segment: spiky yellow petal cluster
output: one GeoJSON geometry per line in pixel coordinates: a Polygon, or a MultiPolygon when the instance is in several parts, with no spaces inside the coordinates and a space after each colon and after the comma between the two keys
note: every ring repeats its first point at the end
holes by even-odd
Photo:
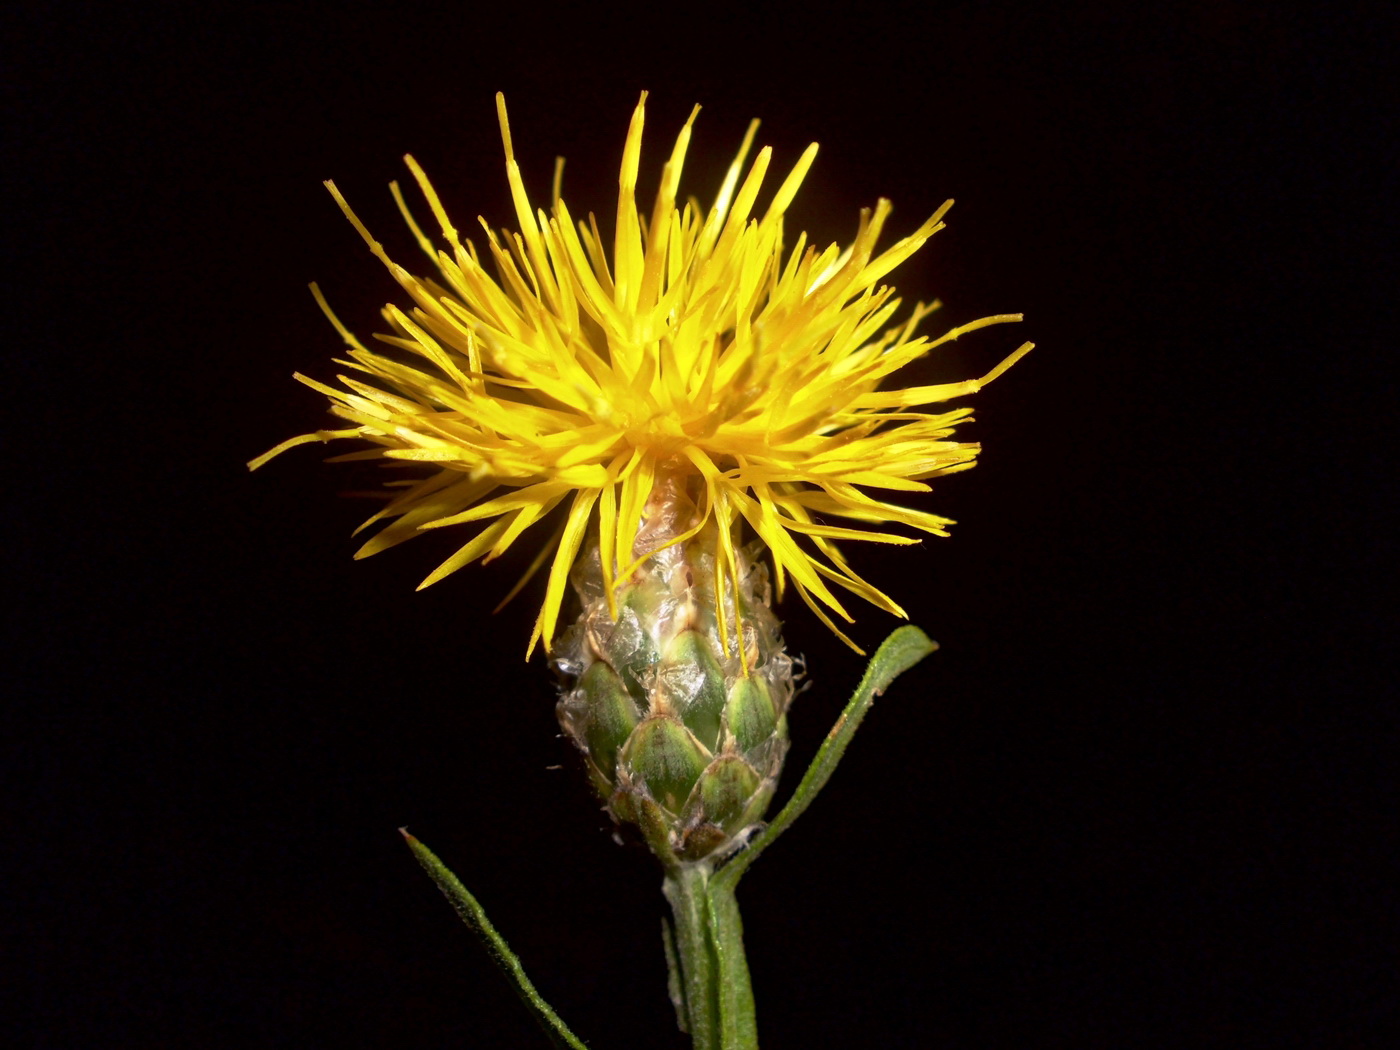
{"type": "Polygon", "coordinates": [[[422,583],[425,587],[472,561],[497,557],[559,505],[567,505],[532,642],[553,639],[572,562],[595,526],[608,590],[637,570],[633,546],[644,506],[658,477],[686,470],[704,481],[698,521],[681,543],[712,521],[719,527],[721,579],[736,587],[735,526],[744,521],[770,549],[779,596],[787,581],[834,631],[829,613],[851,620],[830,584],[900,615],[896,603],[854,573],[834,544],[843,539],[909,544],[917,540],[868,528],[893,523],[942,536],[950,520],[888,502],[865,490],[927,491],[926,478],[971,467],[979,446],[951,439],[970,409],[919,410],[977,390],[1032,347],[1027,343],[980,380],[896,389],[879,387],[896,370],[968,331],[1021,317],[990,316],[932,338],[914,333],[934,303],[892,324],[901,302],[881,280],[939,230],[951,200],[912,233],[878,254],[875,247],[891,207],[885,199],[863,213],[851,246],[809,247],[805,233],[785,249],[782,220],[816,154],[816,143],[804,152],[761,214],[754,208],[772,156],[766,147],[742,173],[758,124],[753,122],[710,210],[676,197],[697,106],[674,142],[649,219],[638,213],[636,193],[646,94],[634,110],[625,144],[611,254],[595,221],[578,222],[559,196],[557,168],[551,212],[531,207],[513,151],[503,97],[496,98],[519,234],[483,226],[487,256],[458,234],[417,162],[406,158],[450,250],[436,250],[413,220],[396,185],[393,196],[438,275],[419,278],[392,262],[331,184],[327,183],[346,215],[415,303],[410,313],[390,304],[383,313],[394,333],[376,337],[400,354],[366,349],[314,294],[350,348],[343,390],[296,377],[331,398],[331,411],[352,426],[294,437],[253,462],[254,467],[297,443],[354,437],[377,447],[347,456],[423,463],[434,471],[422,480],[398,483],[399,493],[365,524],[390,521],[356,556],[373,554],[426,529],[477,522],[487,524],[422,583]],[[828,517],[844,518],[859,527],[827,525],[828,517]]]}

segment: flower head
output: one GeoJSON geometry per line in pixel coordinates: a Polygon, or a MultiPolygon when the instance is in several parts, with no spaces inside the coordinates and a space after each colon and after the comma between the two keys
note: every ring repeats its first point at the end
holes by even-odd
{"type": "Polygon", "coordinates": [[[877,253],[890,202],[862,211],[854,241],[844,248],[784,242],[784,216],[817,152],[809,145],[761,212],[755,206],[772,157],[767,147],[743,170],[758,125],[754,121],[709,210],[677,196],[697,106],[675,140],[649,217],[639,213],[636,197],[646,94],[634,110],[623,151],[615,229],[609,246],[595,220],[578,221],[560,197],[557,166],[550,212],[532,207],[514,156],[503,97],[496,98],[519,233],[483,227],[484,249],[461,237],[416,161],[405,158],[440,228],[446,249],[436,249],[413,219],[396,184],[394,198],[436,273],[420,278],[390,260],[333,185],[326,184],[351,222],[414,302],[410,311],[386,305],[385,351],[364,346],[318,301],[350,348],[341,389],[296,376],[331,399],[331,412],[351,426],[294,437],[250,463],[253,468],[295,444],[343,438],[367,439],[374,447],[341,459],[381,459],[428,468],[427,477],[389,483],[396,494],[363,525],[388,522],[355,556],[368,556],[428,529],[481,522],[480,530],[422,582],[425,587],[473,561],[494,559],[559,506],[563,524],[540,558],[552,557],[546,594],[530,644],[553,639],[571,567],[591,530],[601,548],[604,585],[610,592],[655,552],[637,538],[649,496],[684,476],[698,496],[692,516],[666,542],[683,542],[708,527],[718,532],[720,575],[737,592],[740,564],[733,533],[744,522],[770,550],[779,597],[788,583],[838,636],[832,616],[851,620],[837,592],[843,589],[900,616],[893,600],[854,573],[835,544],[848,539],[911,545],[916,539],[880,530],[890,524],[944,536],[950,520],[892,502],[883,494],[928,491],[927,478],[972,467],[979,446],[952,438],[970,409],[931,407],[978,390],[1031,348],[1028,342],[979,380],[929,386],[881,388],[895,371],[964,333],[1021,316],[989,316],[930,339],[916,328],[937,305],[919,305],[897,320],[901,302],[882,280],[942,227],[949,200],[915,231],[877,253]]]}

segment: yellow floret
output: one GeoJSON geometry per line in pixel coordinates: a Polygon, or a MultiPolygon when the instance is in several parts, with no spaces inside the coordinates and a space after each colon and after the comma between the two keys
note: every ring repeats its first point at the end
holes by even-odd
{"type": "Polygon", "coordinates": [[[713,205],[703,216],[696,202],[676,203],[680,177],[698,106],[683,126],[665,166],[650,217],[642,219],[635,196],[645,114],[645,93],[632,115],[623,154],[615,229],[610,253],[595,222],[576,222],[555,187],[551,212],[532,209],[515,159],[503,97],[496,95],[508,177],[520,232],[494,231],[483,222],[485,256],[455,229],[417,162],[405,158],[440,228],[446,250],[435,249],[410,215],[396,184],[393,195],[437,274],[419,278],[390,260],[331,182],[326,184],[345,214],[414,302],[409,312],[391,304],[382,312],[393,333],[375,337],[398,353],[367,349],[337,320],[314,285],[316,298],[349,347],[343,390],[297,376],[330,399],[332,413],[352,426],[292,438],[250,463],[251,468],[300,443],[354,437],[376,447],[340,458],[404,460],[431,470],[422,480],[392,483],[398,493],[364,525],[388,522],[356,555],[365,557],[427,529],[481,522],[481,529],[422,583],[423,587],[478,559],[492,560],[561,504],[567,508],[555,539],[545,599],[529,645],[553,640],[571,566],[592,527],[599,538],[608,590],[635,571],[634,543],[643,508],[658,476],[682,469],[704,479],[699,519],[682,542],[712,520],[719,526],[721,569],[735,586],[734,530],[745,522],[770,550],[779,597],[788,583],[841,638],[830,614],[851,620],[830,584],[901,616],[899,606],[852,571],[834,544],[848,539],[910,545],[916,539],[876,530],[891,523],[942,536],[950,520],[892,503],[865,491],[922,492],[929,478],[972,466],[979,446],[952,438],[971,410],[927,408],[976,391],[1032,348],[1028,342],[981,379],[933,386],[882,389],[889,375],[939,346],[980,327],[1020,320],[1020,315],[989,316],[930,339],[915,328],[937,305],[919,305],[897,323],[900,301],[882,280],[942,227],[949,200],[918,229],[877,254],[876,244],[891,208],[887,200],[862,213],[853,244],[816,249],[803,234],[785,252],[783,218],[818,150],[808,146],[760,216],[753,210],[772,155],[762,148],[740,180],[758,125],[753,121],[713,205]]]}

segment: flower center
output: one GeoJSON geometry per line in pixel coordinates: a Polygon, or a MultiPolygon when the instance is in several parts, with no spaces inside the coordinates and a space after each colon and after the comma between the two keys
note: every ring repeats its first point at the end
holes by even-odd
{"type": "Polygon", "coordinates": [[[645,419],[635,422],[625,430],[626,441],[634,447],[650,451],[663,458],[669,458],[677,454],[693,440],[686,432],[678,419],[668,413],[657,412],[645,419]]]}

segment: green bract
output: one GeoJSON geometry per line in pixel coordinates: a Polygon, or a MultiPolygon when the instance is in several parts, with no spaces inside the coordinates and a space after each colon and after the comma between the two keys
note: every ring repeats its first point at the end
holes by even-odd
{"type": "Polygon", "coordinates": [[[615,821],[640,824],[650,802],[659,807],[670,849],[681,862],[726,854],[746,829],[760,821],[772,797],[787,748],[786,711],[793,695],[793,661],[784,653],[778,622],[771,612],[768,573],[751,552],[739,551],[739,595],[727,592],[717,601],[715,584],[716,534],[708,527],[689,540],[656,550],[615,592],[615,617],[609,609],[597,547],[583,555],[572,577],[584,611],[555,645],[555,665],[565,680],[557,711],[562,727],[584,755],[590,776],[615,821]],[[722,640],[715,610],[730,627],[722,640]]]}

